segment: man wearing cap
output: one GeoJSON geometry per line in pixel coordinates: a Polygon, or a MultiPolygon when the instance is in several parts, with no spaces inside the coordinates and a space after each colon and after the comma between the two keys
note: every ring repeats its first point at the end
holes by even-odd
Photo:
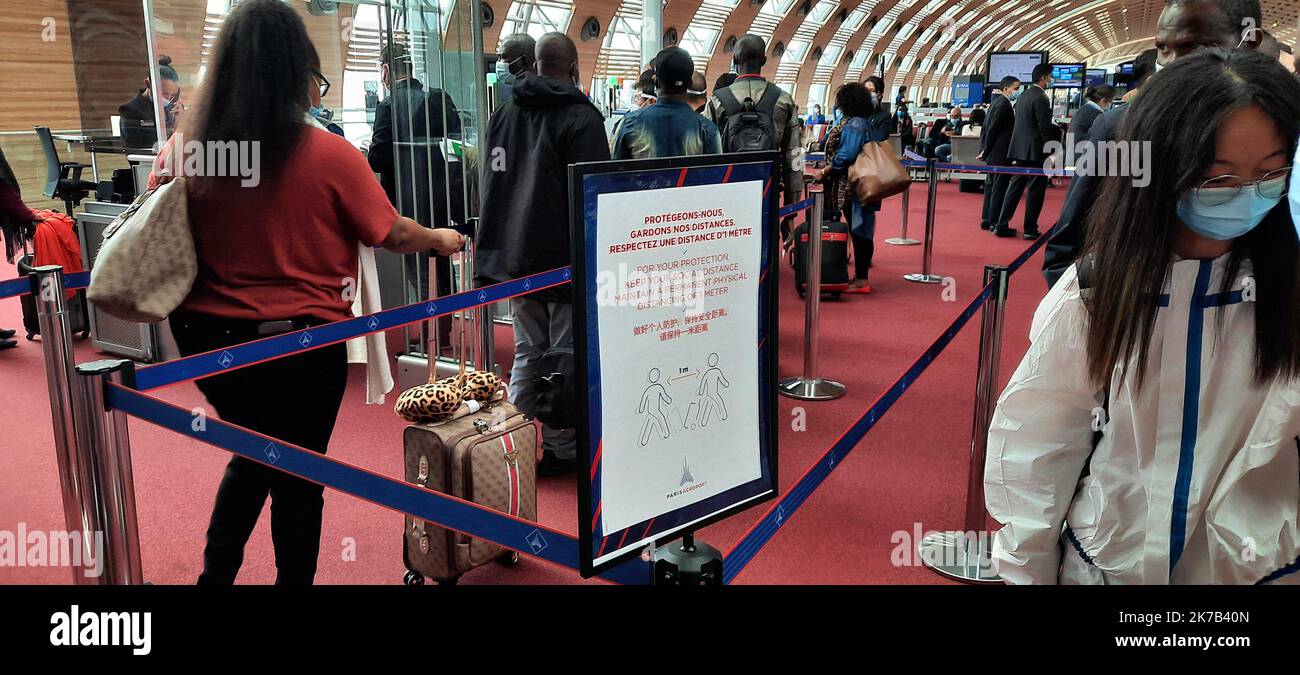
{"type": "Polygon", "coordinates": [[[695,74],[693,60],[687,51],[677,47],[670,47],[660,51],[653,61],[657,98],[654,104],[626,116],[616,133],[612,145],[612,159],[636,159],[721,153],[721,137],[715,124],[695,111],[689,100],[692,79],[695,74]]]}

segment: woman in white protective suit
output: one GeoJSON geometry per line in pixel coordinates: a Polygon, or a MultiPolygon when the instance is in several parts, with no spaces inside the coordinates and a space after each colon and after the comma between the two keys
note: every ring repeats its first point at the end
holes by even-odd
{"type": "Polygon", "coordinates": [[[1005,582],[1093,584],[1300,583],[1296,516],[1300,502],[1300,252],[1295,224],[1285,197],[1300,127],[1300,83],[1275,61],[1253,53],[1210,50],[1178,59],[1150,81],[1126,115],[1119,139],[1150,146],[1149,178],[1106,176],[1079,262],[1063,275],[1038,307],[1031,329],[1031,346],[998,403],[990,431],[985,483],[988,512],[1003,525],[994,538],[993,564],[1005,582]]]}

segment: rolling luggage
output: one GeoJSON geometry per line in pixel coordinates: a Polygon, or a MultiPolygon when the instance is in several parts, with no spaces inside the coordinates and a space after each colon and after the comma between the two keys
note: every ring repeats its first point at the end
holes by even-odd
{"type": "MultiPolygon", "coordinates": [[[[829,220],[822,223],[821,270],[820,290],[836,298],[848,288],[851,280],[848,273],[849,258],[848,253],[849,229],[845,223],[833,220],[829,220]]],[[[795,271],[796,288],[801,298],[806,295],[805,269],[807,262],[807,224],[800,224],[795,231],[795,244],[792,255],[795,271]]]]}
{"type": "MultiPolygon", "coordinates": [[[[87,319],[88,313],[87,302],[84,288],[76,291],[71,299],[65,300],[68,311],[69,330],[70,334],[79,334],[83,338],[87,337],[90,331],[87,319]]],[[[20,297],[20,302],[26,339],[32,341],[40,332],[38,313],[36,299],[32,294],[26,294],[20,297]]],[[[20,276],[25,276],[32,272],[34,257],[26,253],[17,261],[17,271],[20,276]]]]}
{"type": "MultiPolygon", "coordinates": [[[[465,374],[466,322],[462,317],[459,329],[460,374],[436,383],[461,387],[465,398],[449,416],[409,425],[404,432],[404,480],[521,518],[536,521],[536,455],[538,431],[533,422],[506,400],[500,380],[490,373],[465,374]],[[493,391],[479,391],[474,388],[490,387],[493,391]]],[[[493,543],[465,535],[409,515],[404,517],[403,560],[407,570],[404,581],[407,585],[422,585],[426,576],[441,584],[455,584],[461,575],[474,568],[495,561],[510,565],[518,561],[518,554],[493,543]]],[[[410,408],[403,408],[405,392],[397,404],[404,417],[411,415],[410,408]]],[[[430,358],[430,384],[435,382],[436,362],[430,358]]],[[[467,265],[462,265],[463,282],[468,283],[470,274],[467,265]]],[[[432,409],[443,404],[439,401],[422,401],[432,409]]],[[[439,392],[437,385],[431,384],[430,392],[439,392]]]]}

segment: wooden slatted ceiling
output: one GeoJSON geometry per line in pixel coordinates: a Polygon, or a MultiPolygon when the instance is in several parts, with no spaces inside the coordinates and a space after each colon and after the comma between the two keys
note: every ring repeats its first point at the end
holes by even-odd
{"type": "MultiPolygon", "coordinates": [[[[801,96],[808,91],[817,70],[817,62],[811,59],[811,54],[814,49],[819,46],[824,48],[835,34],[840,25],[837,18],[843,12],[844,17],[850,14],[860,6],[863,0],[851,0],[842,5],[829,16],[815,35],[806,51],[805,58],[799,73],[795,89],[801,96]]],[[[837,62],[843,60],[850,48],[846,46],[837,57],[837,62]]],[[[834,89],[829,89],[833,97],[834,89]]]]}
{"type": "Polygon", "coordinates": [[[0,97],[0,131],[31,131],[34,125],[46,125],[56,129],[80,128],[80,120],[66,7],[63,2],[9,2],[0,14],[0,80],[4,87],[4,95],[0,97]],[[51,25],[52,32],[46,32],[47,25],[51,25]],[[54,23],[43,23],[47,18],[54,23]]]}
{"type": "MultiPolygon", "coordinates": [[[[665,33],[669,28],[676,28],[679,38],[679,42],[685,38],[685,34],[692,19],[702,3],[702,0],[668,0],[663,10],[663,21],[665,33]]],[[[707,76],[707,63],[697,63],[695,68],[707,76]]]]}
{"type": "MultiPolygon", "coordinates": [[[[763,77],[769,80],[773,79],[783,58],[774,55],[774,48],[778,43],[788,45],[790,39],[799,28],[806,18],[798,13],[799,7],[803,4],[803,0],[795,0],[783,18],[781,19],[768,42],[768,58],[762,70],[763,77]]],[[[801,56],[806,59],[811,49],[809,45],[801,56]]]]}
{"type": "Polygon", "coordinates": [[[743,36],[760,9],[760,5],[751,4],[750,0],[741,0],[722,27],[721,31],[708,65],[706,76],[711,73],[720,74],[730,69],[732,58],[732,54],[725,52],[725,45],[729,37],[734,36],[738,38],[743,36]]]}
{"type": "Polygon", "coordinates": [[[576,43],[579,57],[580,82],[587,83],[591,81],[596,69],[597,60],[612,18],[622,5],[621,0],[585,0],[576,3],[565,34],[576,43]],[[600,26],[599,36],[586,41],[581,40],[581,30],[584,23],[591,17],[595,17],[600,26]]]}

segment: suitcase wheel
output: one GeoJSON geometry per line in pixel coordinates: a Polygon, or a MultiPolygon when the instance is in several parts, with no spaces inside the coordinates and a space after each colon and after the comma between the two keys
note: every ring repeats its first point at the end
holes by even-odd
{"type": "Polygon", "coordinates": [[[404,585],[424,585],[425,579],[422,575],[414,571],[408,570],[405,574],[403,581],[404,585]]]}
{"type": "Polygon", "coordinates": [[[497,558],[497,562],[503,566],[510,567],[517,565],[520,559],[519,553],[514,551],[506,551],[497,558]]]}
{"type": "Polygon", "coordinates": [[[831,299],[836,300],[840,299],[841,295],[841,291],[833,291],[829,293],[831,299]]]}

